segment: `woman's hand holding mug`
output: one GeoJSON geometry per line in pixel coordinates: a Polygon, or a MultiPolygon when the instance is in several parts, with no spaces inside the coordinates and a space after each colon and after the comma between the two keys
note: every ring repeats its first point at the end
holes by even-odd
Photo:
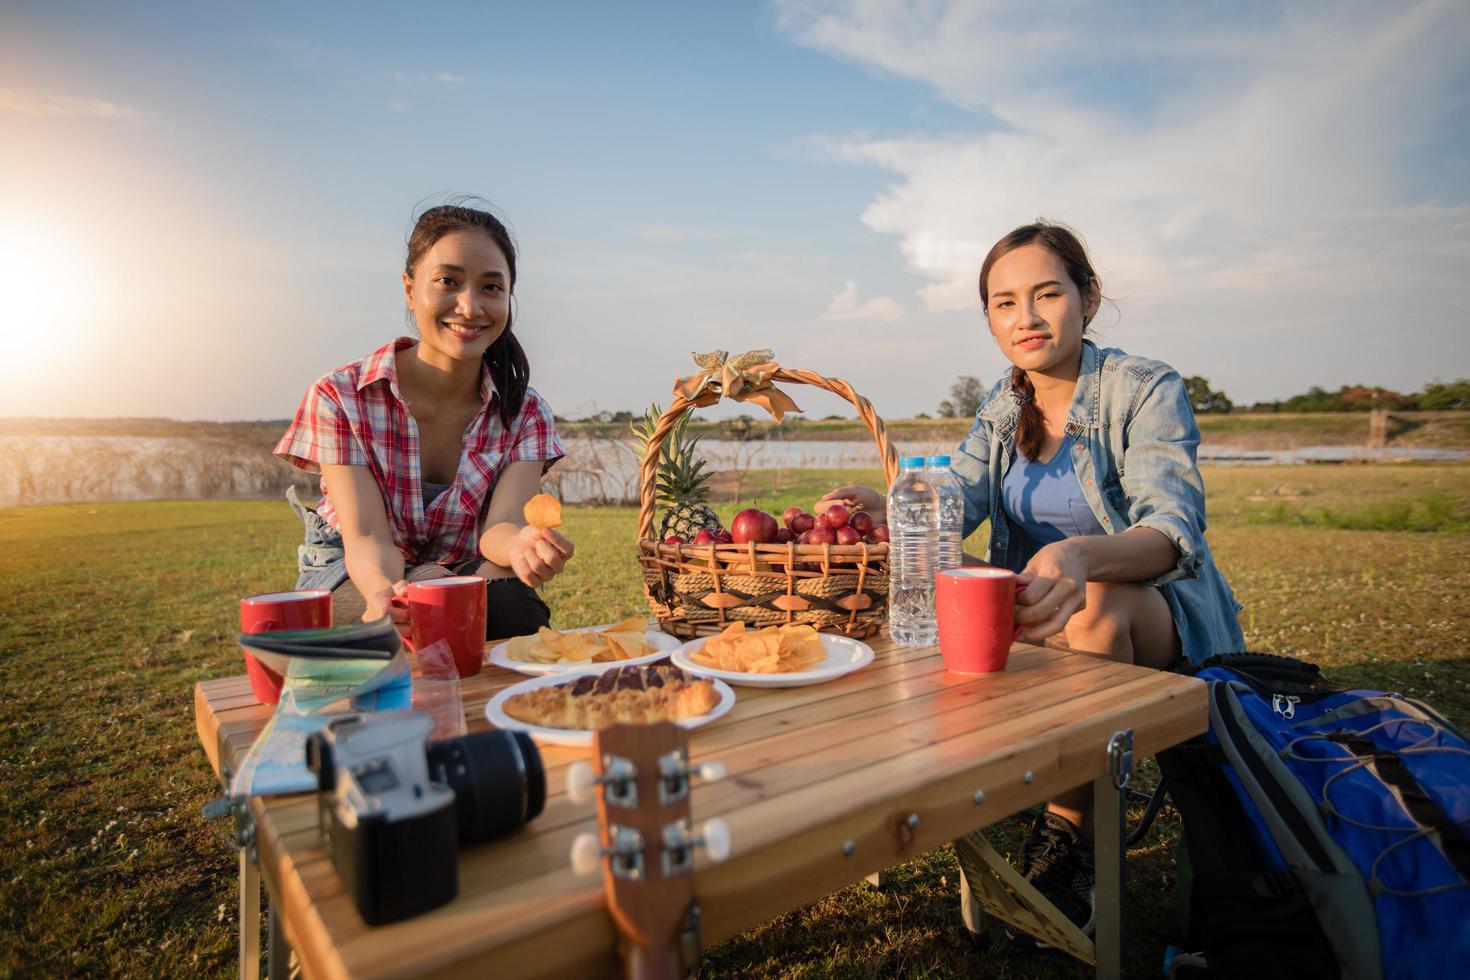
{"type": "Polygon", "coordinates": [[[402,636],[408,637],[410,628],[409,613],[404,599],[407,591],[407,581],[401,579],[389,586],[370,595],[365,598],[365,611],[362,618],[364,622],[372,622],[385,616],[389,617],[402,636]]]}
{"type": "Polygon", "coordinates": [[[1017,598],[1016,623],[1023,628],[1019,638],[1024,642],[1037,643],[1064,630],[1071,616],[1086,606],[1086,585],[1089,574],[1087,562],[1080,549],[1069,539],[1047,545],[1040,549],[1017,577],[1026,586],[1017,598]]]}

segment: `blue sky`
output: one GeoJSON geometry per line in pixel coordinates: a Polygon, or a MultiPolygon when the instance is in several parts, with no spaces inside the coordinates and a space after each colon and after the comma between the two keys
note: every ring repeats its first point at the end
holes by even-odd
{"type": "MultiPolygon", "coordinates": [[[[23,353],[0,366],[0,415],[150,415],[218,419],[286,417],[312,379],[404,332],[398,272],[414,206],[449,191],[481,194],[509,220],[522,246],[518,328],[532,358],[533,382],[564,415],[662,402],[694,349],[772,347],[784,363],[846,377],[888,416],[932,411],[957,373],[993,381],[1004,366],[980,319],[973,278],[987,246],[1011,227],[1041,214],[1069,222],[1086,236],[1116,309],[1101,316],[1101,342],[1161,358],[1246,402],[1359,381],[1410,390],[1470,371],[1470,14],[1461,3],[1188,6],[779,0],[773,3],[336,5],[10,4],[0,14],[0,245],[8,252],[2,336],[23,353]]],[[[821,396],[797,400],[819,416],[841,407],[821,396]]]]}

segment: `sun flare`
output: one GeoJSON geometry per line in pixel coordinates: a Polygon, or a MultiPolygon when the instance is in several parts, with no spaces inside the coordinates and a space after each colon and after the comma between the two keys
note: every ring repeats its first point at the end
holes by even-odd
{"type": "Polygon", "coordinates": [[[94,264],[76,243],[39,221],[0,216],[0,294],[6,298],[0,306],[0,338],[7,350],[19,352],[19,365],[47,362],[88,336],[97,304],[94,264]]]}

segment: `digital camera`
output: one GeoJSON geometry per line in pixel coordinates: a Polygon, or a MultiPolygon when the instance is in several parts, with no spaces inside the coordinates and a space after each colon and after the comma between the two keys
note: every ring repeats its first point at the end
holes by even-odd
{"type": "Polygon", "coordinates": [[[458,847],[513,830],[540,814],[546,801],[545,773],[536,745],[523,733],[486,731],[428,744],[434,722],[423,713],[407,711],[340,716],[307,738],[306,762],[317,777],[319,826],[329,854],[365,922],[373,925],[400,920],[442,905],[457,895],[458,847]]]}

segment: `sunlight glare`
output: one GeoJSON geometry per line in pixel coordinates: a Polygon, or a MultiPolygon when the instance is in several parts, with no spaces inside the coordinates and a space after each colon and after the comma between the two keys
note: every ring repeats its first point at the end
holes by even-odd
{"type": "Polygon", "coordinates": [[[20,351],[20,362],[34,365],[77,344],[88,336],[97,301],[93,265],[77,245],[41,222],[7,216],[0,219],[0,309],[0,341],[10,350],[20,351]]]}

